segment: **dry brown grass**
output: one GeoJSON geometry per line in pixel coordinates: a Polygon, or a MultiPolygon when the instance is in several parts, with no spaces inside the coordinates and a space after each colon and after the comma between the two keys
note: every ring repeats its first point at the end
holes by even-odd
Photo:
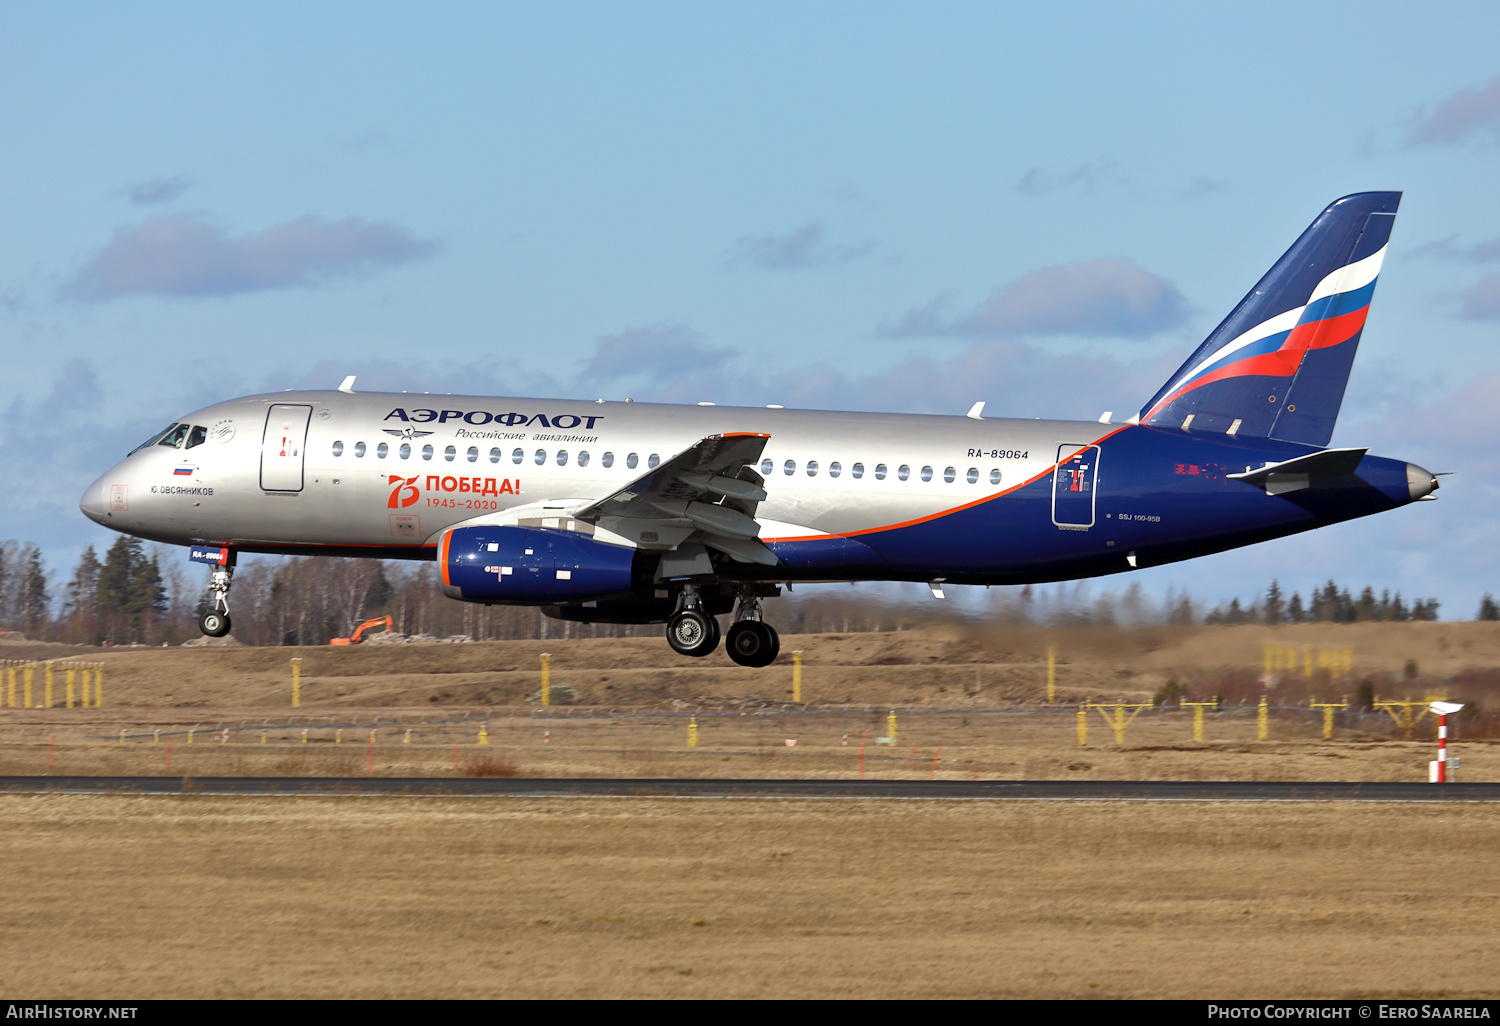
{"type": "Polygon", "coordinates": [[[919,802],[131,798],[125,797],[0,797],[0,854],[11,882],[0,927],[0,990],[42,998],[379,997],[1493,997],[1500,886],[1483,869],[1500,843],[1500,815],[1490,806],[1060,804],[919,802]]]}
{"type": "Polygon", "coordinates": [[[1262,644],[1353,649],[1353,681],[1329,686],[1351,692],[1358,680],[1373,676],[1386,697],[1416,696],[1455,677],[1474,686],[1500,691],[1482,672],[1500,665],[1500,623],[1410,623],[1255,627],[1049,630],[1030,626],[936,627],[893,633],[785,636],[778,665],[759,671],[733,665],[722,650],[702,660],[675,656],[659,638],[493,642],[459,645],[368,645],[352,648],[101,649],[19,645],[0,646],[3,658],[74,658],[104,663],[107,705],[154,708],[278,708],[290,703],[290,657],[303,658],[304,704],[322,707],[420,707],[434,712],[456,707],[520,705],[539,688],[539,654],[551,652],[554,683],[572,686],[581,704],[635,705],[734,698],[781,703],[791,698],[790,652],[804,651],[803,698],[815,704],[982,706],[1039,699],[1044,693],[1046,647],[1057,646],[1059,700],[1149,696],[1172,677],[1210,693],[1232,674],[1260,673],[1262,644]],[[1403,670],[1412,659],[1420,674],[1408,683],[1403,670]]]}
{"type": "MultiPolygon", "coordinates": [[[[1126,744],[1118,745],[1098,712],[1089,713],[1088,746],[1077,746],[1075,710],[1063,709],[1048,713],[900,712],[897,746],[874,744],[887,730],[886,710],[775,712],[759,715],[697,715],[698,747],[687,747],[688,715],[532,717],[533,708],[490,710],[485,746],[478,745],[480,722],[425,723],[416,710],[339,709],[338,723],[381,721],[373,754],[373,773],[383,776],[449,776],[480,760],[502,763],[517,776],[732,777],[857,777],[861,739],[865,741],[865,774],[871,778],[927,779],[940,749],[939,779],[1049,779],[1423,781],[1435,750],[1430,721],[1421,725],[1410,742],[1361,729],[1382,726],[1374,717],[1336,730],[1333,741],[1322,741],[1320,720],[1308,714],[1272,718],[1268,742],[1257,741],[1253,708],[1206,718],[1204,743],[1193,742],[1190,712],[1144,712],[1126,731],[1126,744]]],[[[153,744],[154,728],[185,730],[181,710],[52,710],[51,722],[22,727],[0,723],[0,775],[350,776],[367,774],[369,727],[331,728],[325,711],[261,731],[248,710],[216,710],[187,745],[185,733],[175,735],[168,767],[166,735],[153,744]],[[216,742],[215,726],[248,724],[226,744],[216,742]],[[122,726],[131,736],[126,744],[117,739],[122,726]],[[161,716],[143,723],[121,718],[161,716]]],[[[1500,780],[1500,741],[1470,739],[1460,727],[1451,750],[1463,760],[1457,778],[1468,781],[1500,780]]]]}

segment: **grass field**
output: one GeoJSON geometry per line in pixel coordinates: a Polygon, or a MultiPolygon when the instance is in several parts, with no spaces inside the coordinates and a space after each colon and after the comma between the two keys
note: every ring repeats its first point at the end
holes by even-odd
{"type": "MultiPolygon", "coordinates": [[[[146,798],[0,795],[8,899],[0,916],[0,987],[33,997],[619,997],[1493,997],[1499,886],[1488,869],[1500,839],[1500,810],[1487,805],[1060,803],[896,801],[146,798]]],[[[1423,624],[1129,631],[942,627],[888,634],[787,637],[783,652],[803,651],[802,704],[793,704],[788,661],[762,671],[672,656],[660,640],[634,639],[310,649],[87,650],[0,642],[4,658],[99,661],[105,668],[103,708],[65,708],[65,669],[54,666],[54,708],[41,708],[42,670],[34,666],[33,708],[0,708],[0,774],[695,776],[946,779],[1423,780],[1435,749],[1429,720],[1406,738],[1381,716],[1339,715],[1329,741],[1307,699],[1334,700],[1368,678],[1382,697],[1445,695],[1500,709],[1500,624],[1423,624]],[[1194,742],[1191,712],[1146,710],[1118,743],[1098,711],[1088,712],[1088,745],[1077,744],[1077,705],[1087,699],[1145,702],[1169,680],[1230,701],[1194,742]],[[1268,741],[1256,738],[1264,643],[1299,651],[1352,650],[1351,676],[1293,675],[1272,687],[1268,741]],[[551,652],[553,693],[571,703],[536,706],[541,652],[551,652]],[[1057,648],[1056,707],[1045,711],[1047,646],[1057,648]],[[290,657],[302,658],[302,706],[290,708],[290,657]],[[877,745],[895,709],[897,744],[877,745]]],[[[1460,780],[1500,780],[1500,743],[1483,721],[1455,728],[1460,780]]]]}
{"type": "MultiPolygon", "coordinates": [[[[889,729],[888,711],[762,712],[744,715],[569,715],[533,719],[534,706],[474,711],[478,719],[439,721],[418,710],[343,708],[332,718],[321,711],[259,730],[264,710],[212,710],[202,719],[180,717],[181,710],[86,710],[32,726],[0,726],[0,775],[363,776],[442,776],[446,775],[801,778],[997,779],[1423,781],[1436,750],[1427,725],[1410,742],[1342,727],[1326,742],[1315,716],[1272,718],[1269,741],[1257,741],[1254,709],[1206,717],[1203,743],[1194,742],[1191,713],[1146,711],[1126,729],[1125,744],[1117,744],[1099,712],[1089,712],[1088,745],[1077,745],[1076,711],[899,713],[896,745],[875,744],[889,729]],[[161,712],[155,723],[121,718],[126,713],[161,712]],[[689,748],[689,722],[697,723],[697,745],[689,748]],[[330,727],[329,720],[363,726],[330,727]]],[[[1457,780],[1500,780],[1500,740],[1458,738],[1451,749],[1463,760],[1457,780]]]]}
{"type": "Polygon", "coordinates": [[[0,925],[0,990],[37,997],[1219,997],[1493,997],[1500,888],[1487,868],[1500,841],[1500,816],[1487,806],[1044,804],[989,802],[132,798],[126,797],[0,797],[0,848],[11,884],[0,925]]]}

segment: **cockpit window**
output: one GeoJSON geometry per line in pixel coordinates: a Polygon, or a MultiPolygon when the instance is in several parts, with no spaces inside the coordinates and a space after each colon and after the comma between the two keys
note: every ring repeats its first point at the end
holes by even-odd
{"type": "Polygon", "coordinates": [[[152,436],[147,440],[131,450],[129,454],[133,454],[138,451],[160,443],[182,425],[174,423],[152,436]]]}
{"type": "Polygon", "coordinates": [[[194,425],[189,432],[186,443],[185,448],[189,449],[202,444],[206,441],[207,427],[199,425],[194,425]]]}
{"type": "Polygon", "coordinates": [[[190,424],[175,424],[156,444],[158,445],[181,448],[191,429],[190,424]]]}

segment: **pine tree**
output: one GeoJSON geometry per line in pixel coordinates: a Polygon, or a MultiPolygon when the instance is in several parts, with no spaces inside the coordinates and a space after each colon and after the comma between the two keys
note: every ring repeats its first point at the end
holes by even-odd
{"type": "Polygon", "coordinates": [[[1493,621],[1500,620],[1500,606],[1488,592],[1483,596],[1476,619],[1482,621],[1493,621]]]}
{"type": "Polygon", "coordinates": [[[82,554],[74,574],[66,587],[63,613],[69,636],[66,640],[96,645],[100,639],[98,635],[97,607],[98,580],[101,568],[93,547],[89,544],[82,554]]]}
{"type": "Polygon", "coordinates": [[[1290,623],[1302,623],[1308,618],[1304,609],[1304,605],[1300,593],[1294,592],[1292,597],[1287,606],[1287,621],[1290,623]]]}
{"type": "Polygon", "coordinates": [[[47,574],[43,566],[39,550],[32,545],[27,553],[18,596],[20,617],[25,631],[29,637],[35,638],[39,636],[46,623],[50,598],[47,591],[47,574]]]}
{"type": "Polygon", "coordinates": [[[106,638],[117,643],[143,642],[151,639],[155,625],[166,611],[166,595],[161,579],[160,569],[155,557],[147,558],[138,539],[121,537],[111,547],[99,572],[96,591],[98,608],[106,638]]]}
{"type": "Polygon", "coordinates": [[[1273,579],[1273,581],[1268,589],[1264,603],[1264,614],[1265,622],[1271,625],[1281,624],[1286,617],[1284,598],[1278,581],[1273,579]]]}

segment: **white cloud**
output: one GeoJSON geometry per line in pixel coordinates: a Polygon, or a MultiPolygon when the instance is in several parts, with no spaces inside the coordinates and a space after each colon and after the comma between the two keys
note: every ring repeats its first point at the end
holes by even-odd
{"type": "Polygon", "coordinates": [[[1070,188],[1080,188],[1088,192],[1103,184],[1123,184],[1124,179],[1114,173],[1114,162],[1107,158],[1099,158],[1060,172],[1038,166],[1028,169],[1018,181],[1015,188],[1024,195],[1039,197],[1070,188]]]}
{"type": "Polygon", "coordinates": [[[349,218],[331,222],[306,216],[261,231],[234,237],[192,215],[161,216],[120,230],[78,272],[67,291],[83,299],[101,301],[132,295],[155,295],[175,298],[221,296],[274,289],[310,286],[336,277],[357,277],[431,255],[438,249],[436,243],[416,238],[405,229],[388,222],[349,218]]]}
{"type": "Polygon", "coordinates": [[[1487,133],[1500,142],[1500,74],[1481,86],[1472,86],[1461,89],[1436,103],[1430,111],[1424,111],[1409,124],[1407,140],[1410,145],[1431,144],[1454,144],[1462,142],[1477,134],[1487,133]]]}
{"type": "Polygon", "coordinates": [[[728,262],[729,266],[746,266],[775,271],[802,270],[828,266],[839,266],[861,258],[873,251],[875,245],[873,239],[851,244],[834,244],[828,241],[826,228],[820,222],[810,222],[786,233],[741,238],[732,249],[728,262]]]}
{"type": "Polygon", "coordinates": [[[125,194],[129,202],[135,205],[152,205],[173,199],[190,187],[191,181],[180,174],[169,178],[157,178],[135,183],[127,187],[125,194]]]}
{"type": "Polygon", "coordinates": [[[1125,259],[1095,259],[1039,269],[995,289],[988,300],[968,313],[950,317],[944,312],[948,302],[941,299],[907,313],[896,324],[884,327],[882,333],[898,337],[926,337],[944,335],[987,337],[1017,337],[1055,335],[1143,338],[1180,326],[1188,316],[1189,304],[1173,283],[1125,259]]]}

